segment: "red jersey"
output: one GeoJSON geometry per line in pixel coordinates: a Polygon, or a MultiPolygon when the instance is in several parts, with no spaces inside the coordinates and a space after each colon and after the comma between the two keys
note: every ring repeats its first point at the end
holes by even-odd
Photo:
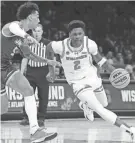
{"type": "Polygon", "coordinates": [[[15,35],[14,34],[10,32],[9,27],[10,23],[6,24],[2,29],[1,34],[1,70],[5,70],[10,66],[10,62],[13,55],[14,55],[14,51],[17,47],[15,43],[16,40],[20,40],[24,39],[20,37],[15,35]]]}

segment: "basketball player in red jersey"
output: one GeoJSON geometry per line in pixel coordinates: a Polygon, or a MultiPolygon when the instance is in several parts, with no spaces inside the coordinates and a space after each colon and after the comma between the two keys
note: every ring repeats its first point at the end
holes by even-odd
{"type": "Polygon", "coordinates": [[[1,40],[1,89],[2,87],[1,94],[1,114],[3,114],[7,112],[8,108],[8,98],[6,92],[5,86],[7,86],[15,90],[20,93],[24,96],[25,108],[29,120],[30,126],[31,142],[39,142],[54,139],[57,135],[57,133],[48,133],[46,129],[44,128],[39,128],[37,120],[37,111],[33,88],[30,85],[28,81],[19,70],[14,69],[10,62],[14,49],[14,48],[18,47],[22,52],[24,56],[35,61],[48,63],[48,65],[56,66],[56,65],[60,66],[60,63],[54,61],[39,57],[30,51],[29,46],[31,44],[37,44],[39,43],[25,32],[36,27],[39,22],[39,10],[38,6],[34,3],[28,2],[26,2],[18,8],[17,13],[17,17],[19,21],[17,21],[10,23],[6,24],[2,29],[1,40]]]}

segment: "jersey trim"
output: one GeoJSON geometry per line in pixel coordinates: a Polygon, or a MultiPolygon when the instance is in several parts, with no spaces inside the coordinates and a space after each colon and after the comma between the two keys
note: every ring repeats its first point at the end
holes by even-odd
{"type": "Polygon", "coordinates": [[[92,67],[93,65],[93,64],[91,60],[92,57],[91,53],[89,52],[88,43],[88,36],[86,36],[86,45],[87,51],[88,53],[91,57],[89,57],[89,62],[92,67]]]}
{"type": "Polygon", "coordinates": [[[102,92],[104,90],[102,84],[100,87],[95,89],[94,92],[102,92]]]}
{"type": "Polygon", "coordinates": [[[88,46],[88,37],[86,35],[86,45],[87,51],[90,55],[90,52],[88,46]]]}
{"type": "Polygon", "coordinates": [[[61,58],[63,58],[65,53],[65,46],[64,41],[63,39],[62,44],[63,50],[61,56],[61,58]]]}
{"type": "Polygon", "coordinates": [[[90,85],[86,85],[85,87],[75,92],[74,91],[75,96],[77,96],[83,92],[87,90],[92,90],[92,87],[90,85]]]}

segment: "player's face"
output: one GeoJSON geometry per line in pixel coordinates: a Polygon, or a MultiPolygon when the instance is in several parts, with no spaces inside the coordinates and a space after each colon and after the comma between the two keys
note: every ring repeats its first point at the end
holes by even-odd
{"type": "Polygon", "coordinates": [[[29,17],[29,28],[32,29],[36,28],[38,23],[40,22],[39,18],[39,14],[38,11],[36,11],[32,13],[29,17]]]}
{"type": "Polygon", "coordinates": [[[42,37],[43,31],[42,27],[39,26],[37,27],[36,28],[32,30],[33,36],[36,40],[37,39],[41,37],[42,37]]]}
{"type": "Polygon", "coordinates": [[[85,34],[83,29],[81,28],[74,28],[69,34],[69,36],[73,42],[78,43],[82,43],[83,41],[84,36],[85,34]]]}

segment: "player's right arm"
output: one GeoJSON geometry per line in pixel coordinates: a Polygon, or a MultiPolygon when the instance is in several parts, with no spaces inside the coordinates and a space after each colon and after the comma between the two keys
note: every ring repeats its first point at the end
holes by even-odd
{"type": "Polygon", "coordinates": [[[12,22],[9,26],[9,28],[10,32],[17,36],[21,37],[25,39],[25,43],[26,42],[29,44],[39,44],[37,40],[32,37],[19,27],[19,24],[16,22],[12,22]]]}
{"type": "Polygon", "coordinates": [[[61,64],[59,62],[51,60],[49,60],[45,58],[40,57],[35,54],[30,50],[29,45],[32,44],[38,44],[38,43],[34,38],[29,35],[23,30],[21,29],[17,23],[14,22],[10,24],[9,28],[10,32],[11,32],[16,35],[23,38],[24,40],[24,42],[23,42],[20,40],[16,41],[15,43],[21,50],[26,58],[30,59],[37,62],[44,62],[48,64],[48,65],[57,66],[61,66],[61,64]]]}

